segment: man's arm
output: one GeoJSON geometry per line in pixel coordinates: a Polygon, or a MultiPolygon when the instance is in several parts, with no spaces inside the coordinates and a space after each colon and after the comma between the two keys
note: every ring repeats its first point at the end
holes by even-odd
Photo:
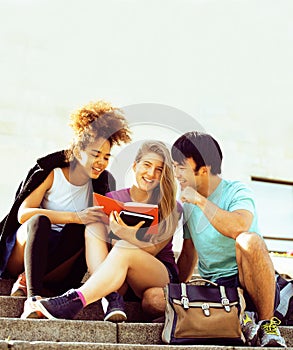
{"type": "Polygon", "coordinates": [[[243,232],[248,231],[252,223],[253,219],[253,215],[249,210],[240,209],[230,212],[220,208],[205,197],[198,193],[197,191],[190,187],[186,187],[182,193],[181,197],[182,201],[194,204],[198,206],[202,210],[204,214],[215,229],[224,235],[231,238],[236,239],[239,234],[243,232]]]}
{"type": "Polygon", "coordinates": [[[177,263],[179,270],[179,278],[180,282],[186,282],[190,280],[194,271],[197,261],[197,253],[194,246],[192,239],[184,239],[183,244],[183,246],[177,263]]]}
{"type": "Polygon", "coordinates": [[[203,204],[201,208],[203,212],[210,222],[216,229],[218,231],[224,235],[231,238],[236,239],[238,235],[249,230],[253,220],[253,215],[250,211],[241,209],[231,212],[221,209],[213,203],[207,199],[205,199],[205,204],[203,204]]]}

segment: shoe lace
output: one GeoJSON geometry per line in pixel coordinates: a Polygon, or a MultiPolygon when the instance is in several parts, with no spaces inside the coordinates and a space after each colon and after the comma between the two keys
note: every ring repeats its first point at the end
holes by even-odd
{"type": "Polygon", "coordinates": [[[64,295],[51,298],[50,299],[50,303],[55,306],[61,306],[69,302],[74,300],[79,299],[77,295],[76,298],[73,294],[72,296],[72,292],[71,290],[64,294],[64,295]]]}
{"type": "Polygon", "coordinates": [[[243,314],[245,315],[243,319],[243,323],[244,327],[247,323],[251,322],[252,324],[252,320],[247,313],[243,314]]]}
{"type": "Polygon", "coordinates": [[[273,317],[269,322],[262,325],[261,327],[267,335],[268,334],[278,335],[278,324],[279,326],[281,322],[277,317],[273,317]]]}

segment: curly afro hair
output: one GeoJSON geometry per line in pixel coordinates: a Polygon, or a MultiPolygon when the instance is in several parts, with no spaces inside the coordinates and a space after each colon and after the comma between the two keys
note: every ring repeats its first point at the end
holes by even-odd
{"type": "Polygon", "coordinates": [[[102,100],[95,102],[90,102],[71,114],[71,120],[70,125],[75,133],[75,137],[70,148],[68,156],[71,158],[73,150],[76,147],[82,150],[86,148],[88,144],[101,137],[107,139],[110,143],[111,147],[114,145],[119,145],[122,143],[127,143],[131,141],[131,137],[130,136],[131,132],[122,110],[113,106],[108,102],[102,100]]]}

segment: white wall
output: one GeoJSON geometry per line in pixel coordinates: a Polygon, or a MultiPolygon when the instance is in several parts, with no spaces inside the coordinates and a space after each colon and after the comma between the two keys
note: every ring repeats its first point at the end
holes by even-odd
{"type": "Polygon", "coordinates": [[[250,175],[279,178],[292,181],[293,159],[292,139],[293,85],[293,2],[289,0],[107,0],[0,0],[0,147],[2,168],[0,180],[0,217],[7,210],[17,184],[36,157],[66,146],[71,136],[67,123],[69,113],[88,101],[103,98],[121,106],[144,103],[156,103],[170,106],[186,112],[219,140],[224,150],[224,176],[248,181],[250,175]]]}

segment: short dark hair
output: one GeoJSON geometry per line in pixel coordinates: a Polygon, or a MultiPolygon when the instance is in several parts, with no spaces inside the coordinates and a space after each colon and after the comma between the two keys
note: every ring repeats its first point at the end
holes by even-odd
{"type": "Polygon", "coordinates": [[[195,171],[197,171],[203,166],[211,166],[211,173],[215,175],[221,173],[221,166],[223,155],[220,147],[218,143],[211,135],[201,132],[195,131],[191,131],[186,133],[178,138],[173,145],[171,151],[172,156],[173,160],[181,164],[185,163],[186,158],[192,158],[196,164],[196,168],[195,171]]]}

